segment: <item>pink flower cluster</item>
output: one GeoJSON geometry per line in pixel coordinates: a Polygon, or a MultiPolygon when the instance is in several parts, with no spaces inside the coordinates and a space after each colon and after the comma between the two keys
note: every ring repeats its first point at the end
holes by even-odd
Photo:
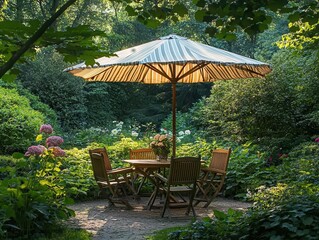
{"type": "Polygon", "coordinates": [[[314,141],[318,143],[319,143],[319,137],[314,140],[314,141]]]}
{"type": "Polygon", "coordinates": [[[51,150],[54,156],[57,157],[62,157],[66,155],[65,151],[59,147],[57,146],[53,147],[50,147],[49,150],[51,150]]]}
{"type": "MultiPolygon", "coordinates": [[[[55,157],[62,157],[66,155],[65,151],[59,147],[64,141],[62,137],[56,136],[51,136],[46,139],[46,144],[48,148],[48,150],[45,146],[41,145],[34,146],[30,146],[25,154],[25,156],[29,157],[30,156],[38,156],[42,155],[45,151],[49,150],[55,157]]],[[[49,124],[45,124],[40,127],[40,133],[52,134],[53,130],[52,126],[49,124]]]]}
{"type": "Polygon", "coordinates": [[[43,124],[40,128],[40,133],[42,133],[51,134],[53,131],[53,129],[51,125],[49,124],[43,124]]]}
{"type": "Polygon", "coordinates": [[[153,150],[156,155],[168,155],[170,151],[171,140],[168,135],[164,134],[163,135],[159,134],[157,134],[154,136],[154,140],[150,143],[150,146],[153,150]]]}
{"type": "Polygon", "coordinates": [[[64,142],[63,138],[62,138],[58,136],[51,136],[47,138],[46,141],[46,145],[49,147],[54,147],[59,146],[64,142]]]}
{"type": "Polygon", "coordinates": [[[48,150],[46,149],[47,148],[42,145],[36,145],[38,146],[32,145],[34,146],[30,146],[25,154],[25,156],[31,156],[31,155],[35,156],[39,156],[44,153],[44,151],[48,150]]]}

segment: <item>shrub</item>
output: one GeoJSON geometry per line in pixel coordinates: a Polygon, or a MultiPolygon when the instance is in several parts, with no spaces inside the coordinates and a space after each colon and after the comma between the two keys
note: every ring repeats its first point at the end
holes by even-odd
{"type": "MultiPolygon", "coordinates": [[[[0,189],[1,193],[0,198],[2,205],[2,210],[0,213],[1,229],[1,233],[11,238],[23,237],[29,239],[36,233],[43,233],[49,230],[51,226],[74,215],[74,212],[66,207],[66,204],[71,203],[71,199],[66,198],[64,182],[60,180],[61,166],[61,158],[65,153],[58,145],[62,143],[63,139],[57,136],[53,136],[47,141],[48,149],[42,145],[36,145],[29,147],[24,157],[11,162],[14,166],[7,165],[2,171],[2,178],[0,182],[0,189]]],[[[37,141],[42,141],[42,135],[38,135],[37,141]]],[[[15,154],[19,158],[21,154],[15,154]]]]}
{"type": "Polygon", "coordinates": [[[19,95],[16,90],[12,89],[6,89],[0,86],[0,149],[0,153],[11,153],[15,151],[20,151],[26,149],[28,145],[30,145],[37,131],[40,124],[44,122],[44,117],[40,112],[36,111],[31,108],[30,103],[28,99],[24,97],[19,95]]]}
{"type": "Polygon", "coordinates": [[[20,75],[18,79],[22,84],[26,88],[32,93],[40,98],[41,101],[51,107],[56,113],[63,129],[65,130],[76,129],[83,126],[85,123],[85,117],[87,110],[84,103],[83,87],[84,83],[83,79],[75,77],[63,71],[66,65],[63,61],[63,57],[51,49],[44,49],[38,53],[35,60],[28,61],[20,67],[23,74],[20,75]]]}
{"type": "Polygon", "coordinates": [[[45,122],[50,123],[54,128],[56,132],[60,132],[61,128],[59,123],[57,119],[57,115],[54,110],[49,107],[48,105],[41,102],[38,96],[33,95],[30,91],[23,87],[17,82],[11,83],[0,81],[0,87],[3,87],[9,89],[16,89],[19,94],[20,95],[25,97],[29,100],[31,108],[43,114],[45,118],[45,122]]]}
{"type": "Polygon", "coordinates": [[[66,191],[67,196],[77,200],[88,199],[97,196],[98,189],[93,174],[89,154],[89,149],[97,148],[102,146],[96,144],[92,144],[87,147],[82,149],[74,148],[66,150],[67,156],[63,159],[61,169],[61,178],[64,183],[66,191]]]}
{"type": "Polygon", "coordinates": [[[196,222],[190,227],[170,234],[170,239],[239,239],[246,240],[259,239],[318,239],[317,234],[319,230],[319,189],[318,185],[319,181],[319,144],[313,141],[303,143],[297,146],[286,156],[282,160],[281,164],[277,165],[267,166],[266,161],[262,160],[263,156],[254,156],[252,147],[246,146],[239,148],[235,148],[230,162],[231,166],[227,176],[226,193],[228,187],[238,193],[245,195],[245,187],[251,190],[251,200],[254,200],[253,207],[243,214],[230,209],[227,213],[214,211],[215,217],[211,219],[209,218],[196,222]]]}

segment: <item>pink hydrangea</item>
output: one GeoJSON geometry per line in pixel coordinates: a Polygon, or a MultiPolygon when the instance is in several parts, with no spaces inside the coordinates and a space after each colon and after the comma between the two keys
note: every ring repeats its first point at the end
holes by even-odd
{"type": "Polygon", "coordinates": [[[319,144],[319,137],[315,139],[315,142],[318,142],[319,144]]]}
{"type": "Polygon", "coordinates": [[[36,145],[38,146],[32,145],[34,146],[30,146],[25,154],[25,156],[38,156],[42,154],[43,154],[43,153],[46,149],[45,147],[41,145],[36,145]]]}
{"type": "Polygon", "coordinates": [[[51,134],[53,131],[53,129],[51,125],[49,124],[43,124],[40,128],[40,133],[42,133],[51,134]]]}
{"type": "Polygon", "coordinates": [[[66,155],[65,151],[63,150],[59,147],[55,146],[56,147],[51,147],[48,149],[52,151],[52,152],[55,157],[62,157],[66,155]]]}
{"type": "Polygon", "coordinates": [[[48,147],[52,147],[59,146],[64,142],[63,138],[62,138],[58,136],[51,136],[46,139],[46,144],[48,147]]]}
{"type": "Polygon", "coordinates": [[[155,140],[159,140],[159,139],[161,135],[160,134],[156,134],[154,137],[155,140]]]}

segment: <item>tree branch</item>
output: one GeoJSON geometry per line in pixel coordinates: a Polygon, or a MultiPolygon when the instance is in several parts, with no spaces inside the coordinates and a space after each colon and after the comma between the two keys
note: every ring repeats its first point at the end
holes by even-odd
{"type": "Polygon", "coordinates": [[[69,0],[56,12],[35,32],[33,36],[31,36],[19,50],[13,54],[13,55],[0,69],[0,78],[14,66],[14,65],[28,49],[30,49],[32,46],[45,32],[55,21],[60,15],[66,11],[66,9],[76,2],[76,0],[69,0]]]}

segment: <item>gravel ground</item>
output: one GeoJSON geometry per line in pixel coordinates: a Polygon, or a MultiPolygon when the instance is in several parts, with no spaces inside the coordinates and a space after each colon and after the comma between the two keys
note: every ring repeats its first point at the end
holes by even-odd
{"type": "MultiPolygon", "coordinates": [[[[116,207],[108,207],[106,200],[100,200],[78,203],[71,207],[76,213],[76,217],[71,219],[69,223],[72,227],[85,229],[92,233],[94,240],[136,240],[145,239],[144,236],[150,235],[155,231],[170,227],[188,225],[192,220],[192,213],[188,216],[185,215],[186,208],[174,209],[170,210],[171,220],[168,217],[160,218],[161,209],[157,208],[151,210],[145,210],[144,207],[148,199],[142,197],[140,201],[131,200],[130,202],[134,208],[131,210],[127,210],[119,205],[116,207]]],[[[198,219],[208,216],[213,216],[213,210],[218,209],[216,210],[226,211],[230,208],[241,210],[247,209],[251,204],[242,202],[221,198],[216,198],[210,205],[208,208],[202,208],[203,204],[201,203],[195,208],[196,214],[198,219]]]]}

